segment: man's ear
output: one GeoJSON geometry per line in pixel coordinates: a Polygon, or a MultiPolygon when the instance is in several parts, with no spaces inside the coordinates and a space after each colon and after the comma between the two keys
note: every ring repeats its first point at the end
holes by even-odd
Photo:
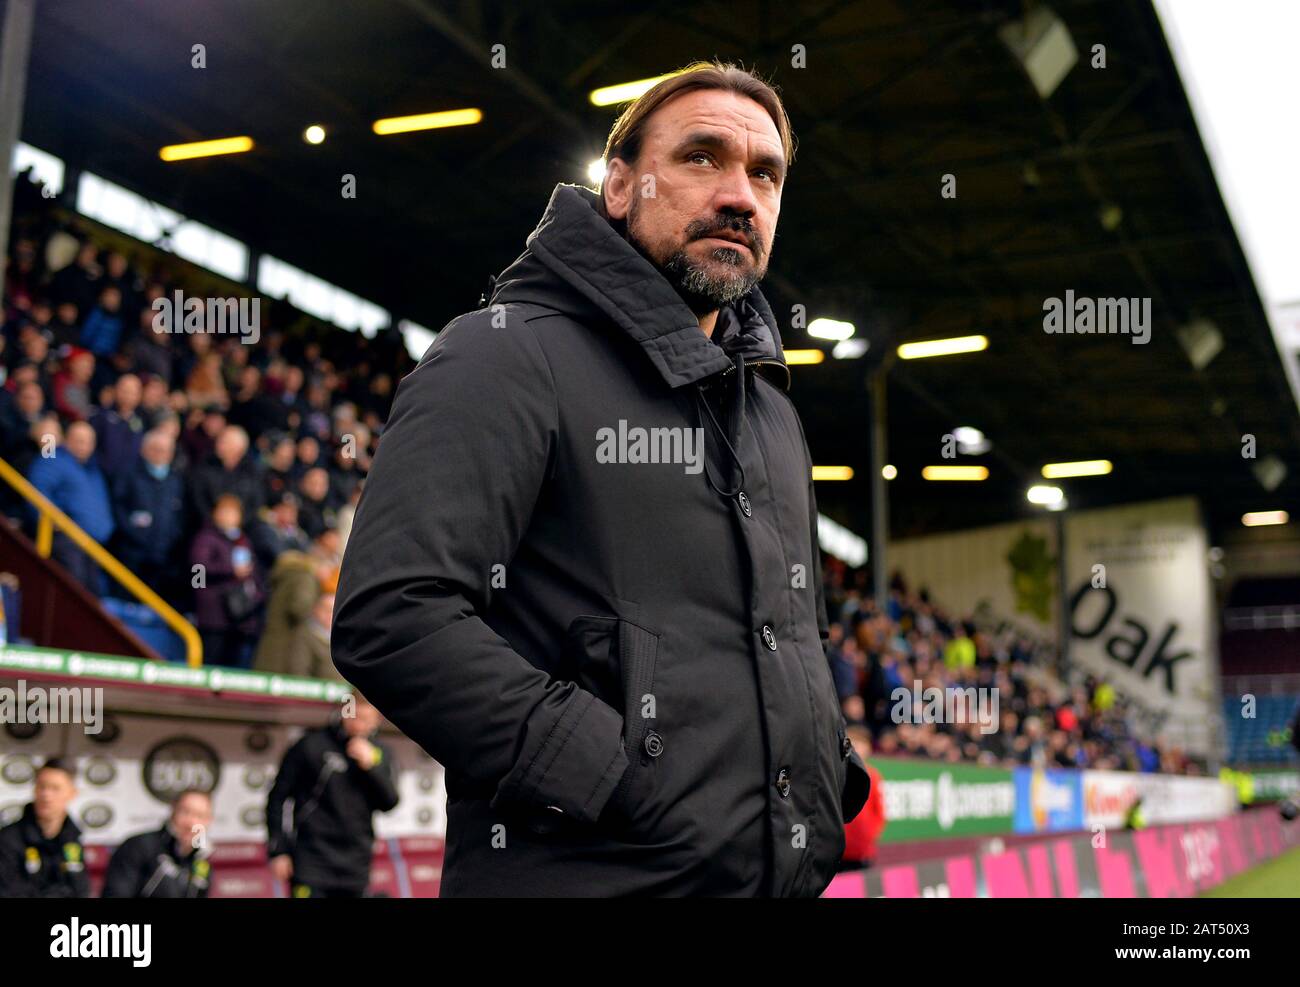
{"type": "Polygon", "coordinates": [[[635,191],[635,177],[631,168],[624,160],[618,157],[613,157],[608,161],[606,173],[601,184],[601,192],[605,205],[606,213],[609,219],[623,222],[627,217],[632,196],[635,191]]]}

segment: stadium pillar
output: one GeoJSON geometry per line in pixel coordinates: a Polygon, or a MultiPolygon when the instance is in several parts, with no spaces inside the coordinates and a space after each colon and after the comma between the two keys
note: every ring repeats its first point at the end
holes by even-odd
{"type": "Polygon", "coordinates": [[[30,50],[35,0],[7,0],[0,44],[0,153],[3,157],[4,184],[0,199],[0,271],[7,262],[7,249],[12,217],[13,197],[13,156],[15,147],[20,137],[30,50]]]}
{"type": "Polygon", "coordinates": [[[871,490],[872,534],[870,549],[875,601],[881,612],[885,610],[888,598],[886,550],[889,529],[888,508],[888,486],[883,472],[886,464],[887,420],[887,387],[888,361],[872,373],[870,385],[872,395],[871,490]]]}
{"type": "Polygon", "coordinates": [[[1070,641],[1072,621],[1068,575],[1065,516],[1066,511],[1053,512],[1055,523],[1055,538],[1057,546],[1058,618],[1058,671],[1063,677],[1067,676],[1070,663],[1070,641]]]}

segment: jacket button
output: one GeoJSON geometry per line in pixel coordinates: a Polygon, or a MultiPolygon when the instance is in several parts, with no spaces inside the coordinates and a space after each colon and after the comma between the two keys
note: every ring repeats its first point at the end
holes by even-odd
{"type": "Polygon", "coordinates": [[[775,784],[778,792],[782,798],[788,798],[791,791],[791,786],[789,770],[786,768],[781,768],[778,773],[775,784]]]}
{"type": "Polygon", "coordinates": [[[752,510],[749,499],[742,490],[737,497],[738,503],[743,513],[747,518],[752,516],[752,510]]]}
{"type": "Polygon", "coordinates": [[[770,651],[777,651],[777,643],[775,635],[772,629],[769,625],[764,625],[761,632],[763,642],[770,651]]]}
{"type": "Polygon", "coordinates": [[[649,756],[658,758],[663,750],[663,744],[662,737],[656,731],[652,730],[646,734],[643,745],[644,749],[649,756]]]}
{"type": "Polygon", "coordinates": [[[848,759],[852,751],[852,743],[849,737],[846,734],[842,739],[841,745],[842,757],[844,759],[848,759]]]}

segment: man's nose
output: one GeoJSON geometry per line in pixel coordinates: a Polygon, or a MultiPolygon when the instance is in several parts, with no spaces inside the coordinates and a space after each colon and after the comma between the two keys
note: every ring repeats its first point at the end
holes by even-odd
{"type": "Polygon", "coordinates": [[[748,175],[742,166],[723,171],[714,198],[714,206],[716,211],[723,214],[739,215],[752,219],[757,210],[758,204],[748,175]]]}

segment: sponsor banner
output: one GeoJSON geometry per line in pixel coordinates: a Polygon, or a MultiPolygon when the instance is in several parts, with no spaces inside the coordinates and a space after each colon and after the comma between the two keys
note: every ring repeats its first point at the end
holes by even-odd
{"type": "Polygon", "coordinates": [[[1158,898],[1191,897],[1300,844],[1300,824],[1285,824],[1274,809],[1263,809],[1212,822],[1166,825],[1143,830],[1056,838],[1010,849],[993,840],[987,852],[840,874],[832,882],[823,897],[917,898],[922,897],[982,898],[1158,898]]]}
{"type": "Polygon", "coordinates": [[[1300,795],[1300,773],[1293,771],[1268,771],[1250,773],[1250,788],[1253,801],[1275,801],[1300,795]]]}
{"type": "Polygon", "coordinates": [[[1084,810],[1083,773],[1077,770],[1021,767],[1014,770],[1016,796],[1015,801],[1014,828],[1017,833],[1076,831],[1084,828],[1084,810]]]}
{"type": "Polygon", "coordinates": [[[1213,749],[1220,720],[1212,623],[1213,601],[1207,561],[1208,543],[1195,499],[1178,498],[1079,513],[1066,518],[1066,555],[1071,621],[1070,661],[1111,683],[1139,716],[1142,732],[1204,755],[1213,749]]]}
{"type": "Polygon", "coordinates": [[[1238,807],[1237,795],[1233,786],[1219,779],[1106,771],[1084,771],[1083,777],[1084,822],[1087,827],[1099,826],[1109,830],[1123,828],[1130,809],[1137,800],[1141,799],[1140,814],[1147,825],[1217,819],[1232,815],[1238,807]]]}
{"type": "Polygon", "coordinates": [[[281,675],[217,666],[205,666],[199,668],[127,657],[33,647],[0,647],[0,676],[7,672],[13,676],[60,676],[106,683],[125,683],[147,687],[164,687],[170,690],[191,690],[197,693],[221,693],[230,695],[258,696],[335,703],[351,692],[350,686],[338,682],[281,675]]]}
{"type": "Polygon", "coordinates": [[[888,821],[880,842],[896,842],[952,836],[1004,833],[1011,832],[1015,802],[1015,788],[1011,771],[974,766],[902,759],[872,758],[871,763],[880,773],[885,799],[885,814],[888,821]]]}

